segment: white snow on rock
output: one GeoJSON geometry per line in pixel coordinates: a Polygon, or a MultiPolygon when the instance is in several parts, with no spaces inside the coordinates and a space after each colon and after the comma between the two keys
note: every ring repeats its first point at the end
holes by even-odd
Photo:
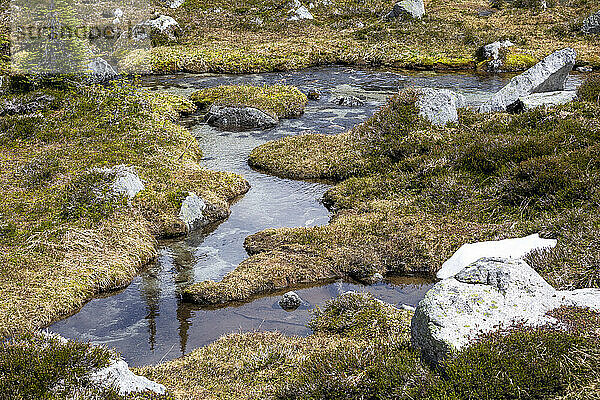
{"type": "Polygon", "coordinates": [[[197,229],[203,226],[208,222],[203,212],[205,210],[206,206],[205,202],[196,194],[191,191],[182,203],[179,215],[179,217],[187,226],[189,231],[197,229]]]}
{"type": "Polygon", "coordinates": [[[466,106],[466,101],[465,96],[456,93],[446,89],[418,88],[419,98],[416,104],[420,115],[427,119],[433,124],[437,126],[444,126],[449,122],[454,122],[458,120],[458,109],[466,106]]]}
{"type": "Polygon", "coordinates": [[[534,250],[541,249],[546,249],[555,247],[558,242],[554,239],[541,239],[538,234],[534,234],[526,237],[474,243],[461,246],[447,261],[443,263],[441,268],[436,275],[438,279],[446,279],[455,275],[472,263],[484,257],[498,257],[512,259],[518,259],[523,257],[534,250]]]}
{"type": "Polygon", "coordinates": [[[118,391],[119,395],[124,396],[134,392],[139,392],[150,391],[159,394],[164,394],[166,390],[165,386],[152,381],[144,377],[134,374],[129,368],[127,363],[122,360],[115,360],[108,366],[90,375],[90,381],[97,385],[114,389],[118,391]]]}
{"type": "Polygon", "coordinates": [[[508,327],[517,322],[521,322],[529,326],[538,326],[557,322],[554,318],[547,316],[548,312],[562,306],[571,306],[588,307],[596,310],[600,309],[600,289],[586,289],[574,291],[557,291],[551,286],[523,260],[496,258],[483,258],[463,269],[452,278],[443,280],[434,285],[417,307],[411,322],[411,342],[415,348],[420,349],[425,359],[434,362],[438,362],[471,343],[483,334],[495,331],[503,327],[508,327]]]}
{"type": "Polygon", "coordinates": [[[521,97],[535,93],[539,93],[557,91],[561,91],[565,89],[566,80],[574,65],[576,60],[576,51],[570,48],[566,48],[559,51],[554,52],[525,72],[513,78],[506,86],[496,93],[486,102],[481,105],[479,109],[480,112],[491,112],[504,111],[521,97]]]}

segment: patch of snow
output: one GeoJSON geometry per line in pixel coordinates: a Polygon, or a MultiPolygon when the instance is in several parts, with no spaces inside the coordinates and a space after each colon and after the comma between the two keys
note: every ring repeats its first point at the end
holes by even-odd
{"type": "Polygon", "coordinates": [[[558,242],[554,239],[541,239],[538,234],[534,234],[527,237],[475,243],[462,245],[442,266],[436,276],[440,279],[446,279],[452,277],[469,265],[482,258],[486,257],[516,259],[522,258],[533,250],[542,249],[554,248],[558,242]]]}

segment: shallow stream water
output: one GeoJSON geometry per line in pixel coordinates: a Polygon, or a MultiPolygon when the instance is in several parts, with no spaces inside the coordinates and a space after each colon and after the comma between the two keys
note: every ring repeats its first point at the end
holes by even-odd
{"type": "Polygon", "coordinates": [[[128,363],[137,366],[173,359],[212,342],[224,334],[257,330],[277,330],[292,335],[306,335],[310,333],[306,325],[311,307],[324,304],[327,300],[348,290],[367,291],[389,303],[415,306],[432,284],[429,280],[412,277],[393,277],[380,284],[365,286],[339,281],[316,287],[300,289],[296,291],[309,305],[288,313],[278,306],[279,295],[263,297],[246,304],[211,310],[199,308],[180,301],[177,288],[190,283],[207,279],[219,280],[247,257],[242,243],[247,236],[267,228],[325,225],[331,215],[319,201],[328,188],[327,184],[287,180],[256,172],[247,166],[247,157],[252,149],[268,141],[287,136],[308,133],[337,134],[367,119],[398,89],[413,86],[448,88],[464,94],[471,105],[480,103],[506,83],[509,77],[458,74],[410,73],[381,72],[340,67],[327,67],[295,72],[232,76],[179,74],[144,78],[143,84],[149,89],[187,95],[200,88],[226,84],[288,84],[297,86],[304,91],[315,89],[321,92],[321,100],[309,102],[304,115],[299,119],[285,120],[277,127],[268,131],[222,132],[201,123],[191,123],[190,129],[200,142],[204,155],[204,165],[209,169],[235,172],[244,176],[251,184],[251,190],[232,205],[229,219],[202,232],[197,232],[182,240],[161,244],[158,261],[139,275],[126,289],[91,300],[75,314],[52,325],[49,329],[66,337],[110,346],[121,352],[128,363]],[[353,95],[364,99],[366,105],[355,108],[333,105],[328,99],[337,95],[353,95]]]}

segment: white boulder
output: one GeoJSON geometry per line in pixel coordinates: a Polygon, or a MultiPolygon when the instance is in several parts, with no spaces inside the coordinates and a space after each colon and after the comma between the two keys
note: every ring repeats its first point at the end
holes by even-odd
{"type": "Polygon", "coordinates": [[[419,97],[416,103],[420,115],[428,120],[433,124],[437,126],[444,126],[449,122],[454,122],[458,120],[458,109],[466,106],[466,100],[464,96],[445,89],[418,88],[419,97]]]}
{"type": "Polygon", "coordinates": [[[304,6],[300,4],[298,7],[293,9],[289,11],[289,15],[288,20],[291,21],[309,20],[313,20],[314,18],[309,9],[304,6]]]}
{"type": "Polygon", "coordinates": [[[111,168],[99,168],[94,171],[102,173],[113,178],[111,186],[112,189],[115,193],[123,195],[132,200],[137,194],[145,189],[144,184],[137,174],[134,166],[118,165],[111,168]]]}
{"type": "Polygon", "coordinates": [[[87,72],[89,79],[93,81],[98,83],[107,81],[115,78],[119,75],[115,70],[107,61],[102,58],[98,57],[93,59],[88,62],[87,67],[87,72]]]}
{"type": "Polygon", "coordinates": [[[566,81],[576,61],[576,52],[571,47],[552,53],[530,69],[515,77],[503,88],[480,106],[479,112],[489,112],[504,111],[521,97],[536,93],[559,91],[564,90],[566,81]]]}
{"type": "Polygon", "coordinates": [[[204,211],[207,207],[204,201],[196,194],[191,191],[182,203],[179,214],[179,219],[185,223],[189,231],[201,228],[208,223],[208,219],[204,215],[204,211]]]}
{"type": "Polygon", "coordinates": [[[408,18],[421,19],[425,13],[425,9],[424,5],[423,0],[403,0],[396,3],[391,11],[387,14],[386,18],[391,19],[406,19],[408,18]]]}
{"type": "Polygon", "coordinates": [[[109,366],[101,369],[90,376],[90,381],[99,386],[115,389],[120,396],[125,396],[135,392],[143,392],[148,391],[160,394],[165,394],[166,390],[165,386],[157,383],[146,378],[135,374],[130,370],[127,363],[122,360],[116,360],[111,362],[109,366]]]}
{"type": "Polygon", "coordinates": [[[483,258],[465,268],[453,277],[439,282],[427,293],[416,309],[411,322],[411,340],[414,347],[420,350],[426,359],[437,363],[472,342],[482,335],[516,323],[523,323],[529,326],[537,326],[558,322],[546,314],[550,311],[563,306],[589,307],[597,310],[600,306],[600,289],[587,289],[573,292],[557,291],[551,286],[526,263],[522,260],[495,258],[483,258]]]}
{"type": "Polygon", "coordinates": [[[141,41],[154,38],[170,41],[176,41],[181,31],[181,27],[175,19],[169,16],[159,15],[154,18],[139,23],[132,28],[132,36],[134,40],[141,41]]]}
{"type": "Polygon", "coordinates": [[[469,265],[483,257],[496,257],[514,259],[518,259],[523,257],[534,250],[554,248],[558,242],[553,239],[541,239],[537,233],[526,237],[501,240],[497,241],[489,241],[466,244],[462,245],[450,258],[443,263],[441,268],[436,275],[438,279],[446,279],[455,275],[469,265]]]}

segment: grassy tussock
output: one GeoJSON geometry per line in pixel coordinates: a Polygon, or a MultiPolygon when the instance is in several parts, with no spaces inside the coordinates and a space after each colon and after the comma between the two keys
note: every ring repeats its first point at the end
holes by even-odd
{"type": "Polygon", "coordinates": [[[234,86],[221,86],[203,89],[195,92],[191,95],[191,100],[201,108],[206,109],[212,105],[235,106],[254,107],[266,112],[276,118],[295,118],[300,117],[303,113],[308,100],[306,96],[295,87],[291,86],[276,85],[272,86],[258,86],[236,85],[234,86]]]}
{"type": "Polygon", "coordinates": [[[419,21],[388,21],[381,17],[391,10],[392,4],[384,0],[361,1],[336,0],[329,2],[317,2],[311,11],[315,17],[315,21],[298,23],[285,21],[289,7],[285,1],[267,0],[254,2],[190,0],[177,10],[168,10],[186,29],[179,45],[155,48],[150,51],[135,51],[122,61],[122,67],[137,65],[155,72],[172,72],[177,71],[243,73],[288,70],[335,63],[436,70],[474,70],[477,66],[476,51],[480,46],[502,39],[509,39],[517,45],[507,65],[512,69],[522,69],[552,51],[569,46],[577,50],[580,62],[600,67],[598,41],[592,36],[585,36],[577,32],[583,19],[589,15],[595,4],[592,0],[560,2],[544,11],[537,7],[532,8],[509,6],[491,9],[489,0],[460,0],[450,3],[443,0],[427,1],[425,17],[419,21]],[[495,12],[489,16],[479,16],[481,10],[495,12]]]}
{"type": "MultiPolygon", "coordinates": [[[[129,84],[118,82],[111,87],[88,87],[63,91],[44,89],[36,93],[52,96],[54,100],[36,113],[4,116],[0,120],[0,188],[4,196],[0,211],[0,337],[26,329],[41,327],[74,310],[96,293],[125,286],[138,271],[156,256],[156,237],[186,234],[186,227],[177,218],[181,202],[190,190],[204,197],[210,207],[212,220],[222,219],[229,214],[228,201],[248,190],[248,182],[233,174],[212,172],[200,167],[196,161],[202,156],[197,141],[189,132],[169,120],[194,106],[184,99],[168,96],[154,97],[129,84]],[[112,193],[108,177],[92,169],[120,164],[134,166],[146,188],[131,201],[112,193]]],[[[3,100],[37,94],[4,94],[3,100]]]]}

